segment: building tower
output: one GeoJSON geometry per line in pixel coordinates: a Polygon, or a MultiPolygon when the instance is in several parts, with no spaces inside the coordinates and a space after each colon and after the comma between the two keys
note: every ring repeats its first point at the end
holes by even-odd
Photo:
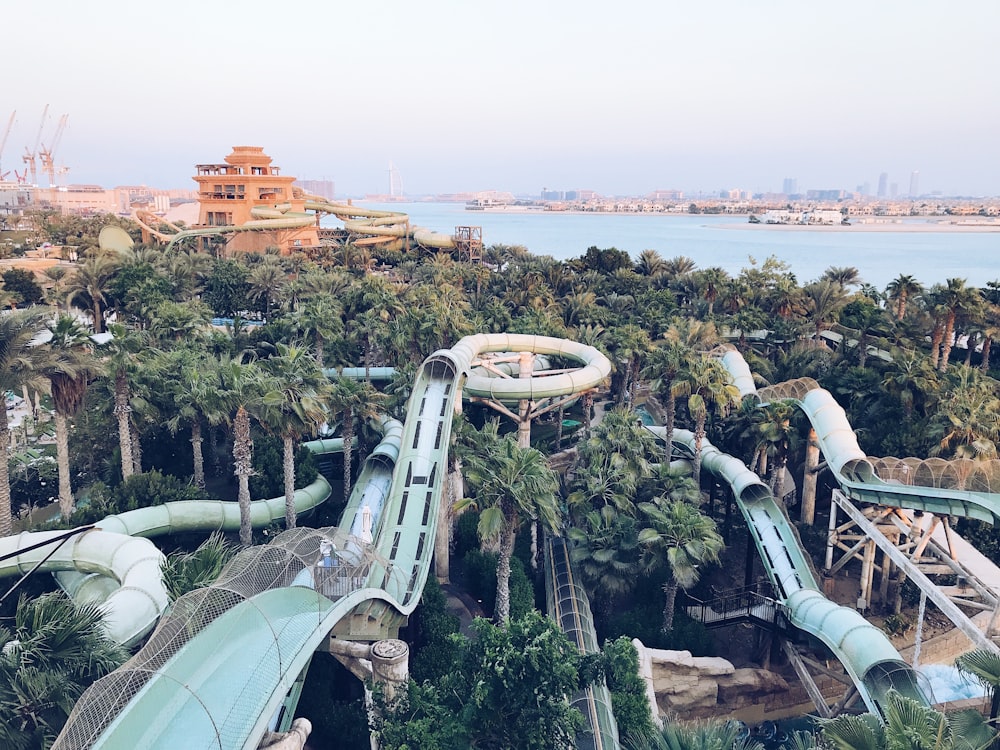
{"type": "Polygon", "coordinates": [[[279,167],[272,165],[272,159],[258,146],[235,146],[222,164],[196,164],[196,175],[193,179],[198,183],[199,219],[195,228],[230,227],[252,227],[253,231],[225,232],[227,252],[263,252],[269,247],[277,247],[286,255],[294,250],[319,245],[316,222],[306,211],[302,189],[293,190],[294,177],[281,175],[279,167]]]}
{"type": "Polygon", "coordinates": [[[877,198],[885,198],[887,194],[888,180],[888,173],[882,172],[879,177],[877,192],[877,198]]]}
{"type": "Polygon", "coordinates": [[[798,193],[797,180],[796,178],[786,177],[783,181],[783,185],[782,192],[786,195],[793,195],[798,193]]]}
{"type": "Polygon", "coordinates": [[[909,190],[909,196],[912,198],[916,198],[919,194],[919,170],[915,170],[911,172],[909,190]]]}

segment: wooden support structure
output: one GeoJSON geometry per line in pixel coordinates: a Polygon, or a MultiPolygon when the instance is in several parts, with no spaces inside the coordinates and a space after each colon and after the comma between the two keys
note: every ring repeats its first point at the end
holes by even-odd
{"type": "Polygon", "coordinates": [[[933,531],[944,520],[934,519],[928,529],[918,528],[902,509],[874,506],[861,510],[838,489],[833,494],[826,560],[828,570],[840,570],[848,560],[862,557],[861,595],[858,604],[860,610],[871,605],[872,577],[878,567],[875,563],[875,548],[883,553],[883,576],[889,575],[889,565],[895,565],[918,586],[946,617],[978,647],[1000,653],[1000,647],[970,619],[959,606],[994,611],[992,622],[996,622],[1000,595],[977,580],[975,574],[956,559],[952,537],[946,534],[947,550],[930,538],[933,531]],[[964,584],[960,592],[952,591],[953,587],[939,587],[927,576],[939,574],[957,576],[964,584]],[[848,553],[837,563],[833,563],[833,551],[836,547],[848,553]],[[851,522],[837,525],[837,517],[842,512],[851,522]],[[929,559],[925,562],[920,559],[926,554],[929,559]]]}

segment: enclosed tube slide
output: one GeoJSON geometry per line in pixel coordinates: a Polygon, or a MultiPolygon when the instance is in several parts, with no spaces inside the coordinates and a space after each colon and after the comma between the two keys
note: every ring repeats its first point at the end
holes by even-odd
{"type": "MultiPolygon", "coordinates": [[[[915,671],[903,660],[882,631],[870,623],[855,610],[835,604],[822,594],[805,554],[800,547],[787,517],[764,482],[738,459],[722,452],[704,439],[701,452],[702,468],[728,484],[749,527],[768,576],[779,601],[787,608],[791,624],[823,642],[843,665],[869,710],[880,715],[887,691],[893,689],[926,705],[930,702],[918,686],[915,671]]],[[[694,433],[674,429],[671,443],[692,457],[695,450],[694,433]]],[[[664,427],[648,427],[660,439],[666,439],[664,427]]]]}
{"type": "MultiPolygon", "coordinates": [[[[588,597],[582,584],[577,580],[566,540],[562,538],[547,537],[545,544],[545,574],[547,609],[548,613],[583,654],[595,654],[600,652],[588,597]]],[[[587,723],[587,729],[577,734],[576,747],[580,750],[615,750],[620,747],[617,723],[613,713],[610,693],[603,679],[597,683],[578,692],[570,698],[570,704],[581,711],[587,723]]]]}

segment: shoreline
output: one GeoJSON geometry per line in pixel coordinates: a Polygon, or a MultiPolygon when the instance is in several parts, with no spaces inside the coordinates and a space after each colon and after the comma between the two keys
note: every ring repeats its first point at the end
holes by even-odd
{"type": "Polygon", "coordinates": [[[740,223],[712,224],[705,225],[718,229],[764,231],[863,233],[867,232],[902,233],[993,233],[1000,232],[1000,223],[966,223],[928,220],[926,221],[912,221],[857,223],[844,225],[765,224],[740,223]]]}

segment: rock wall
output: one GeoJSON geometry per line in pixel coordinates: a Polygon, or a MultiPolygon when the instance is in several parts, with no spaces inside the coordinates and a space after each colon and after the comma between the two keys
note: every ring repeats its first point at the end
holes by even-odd
{"type": "Polygon", "coordinates": [[[737,669],[729,660],[716,657],[693,657],[689,651],[678,651],[649,649],[636,639],[633,643],[639,653],[641,673],[647,683],[647,691],[654,713],[658,715],[681,716],[687,719],[714,717],[736,711],[747,706],[759,704],[767,696],[786,693],[790,687],[781,675],[764,669],[750,668],[737,669]]]}

